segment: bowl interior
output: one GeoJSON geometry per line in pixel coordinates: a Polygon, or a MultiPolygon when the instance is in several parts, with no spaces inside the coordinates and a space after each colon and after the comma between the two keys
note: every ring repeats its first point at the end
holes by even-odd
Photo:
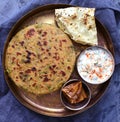
{"type": "Polygon", "coordinates": [[[82,79],[88,83],[98,85],[96,84],[101,84],[109,80],[112,75],[114,71],[115,63],[113,56],[108,49],[103,48],[105,47],[97,46],[92,46],[90,47],[89,47],[82,51],[78,57],[77,62],[77,69],[78,73],[82,79]],[[87,55],[88,54],[90,55],[87,55]]]}
{"type": "Polygon", "coordinates": [[[76,82],[80,82],[79,81],[78,79],[72,79],[68,81],[62,86],[60,93],[61,101],[65,107],[71,110],[80,110],[87,106],[90,101],[91,97],[91,92],[89,88],[86,84],[82,82],[82,86],[87,95],[87,98],[80,102],[75,104],[71,104],[67,99],[63,93],[62,90],[65,86],[69,85],[76,82]]]}

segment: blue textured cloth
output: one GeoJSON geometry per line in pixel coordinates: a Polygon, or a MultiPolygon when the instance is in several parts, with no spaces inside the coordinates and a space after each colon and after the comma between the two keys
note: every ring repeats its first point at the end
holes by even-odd
{"type": "Polygon", "coordinates": [[[1,56],[0,59],[0,122],[120,122],[120,63],[120,11],[120,0],[0,0],[0,52],[2,55],[3,49],[3,47],[7,36],[11,28],[19,18],[30,10],[37,7],[41,5],[56,3],[63,3],[81,6],[90,7],[95,7],[96,9],[96,16],[105,26],[108,30],[112,38],[114,44],[115,50],[115,55],[116,65],[114,74],[111,80],[111,82],[107,91],[100,101],[94,106],[88,110],[80,114],[71,117],[61,118],[48,117],[43,115],[38,114],[28,109],[19,103],[9,90],[4,79],[1,60],[1,56]]]}

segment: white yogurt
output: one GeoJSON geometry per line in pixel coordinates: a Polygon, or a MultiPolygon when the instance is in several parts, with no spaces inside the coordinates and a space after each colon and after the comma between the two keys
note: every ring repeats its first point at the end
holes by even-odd
{"type": "Polygon", "coordinates": [[[78,58],[77,64],[77,68],[78,72],[83,79],[87,82],[93,84],[100,84],[108,80],[111,76],[114,70],[114,59],[111,53],[107,50],[101,47],[97,46],[92,46],[94,47],[91,47],[82,52],[78,58]]]}

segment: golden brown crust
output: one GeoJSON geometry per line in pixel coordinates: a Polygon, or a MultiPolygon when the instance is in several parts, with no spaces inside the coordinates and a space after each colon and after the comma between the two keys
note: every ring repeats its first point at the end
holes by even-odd
{"type": "Polygon", "coordinates": [[[16,85],[23,88],[30,92],[37,94],[44,94],[49,93],[56,90],[60,88],[63,83],[67,81],[71,74],[73,70],[75,61],[75,53],[73,45],[71,41],[68,37],[68,36],[64,34],[61,30],[54,26],[49,24],[36,24],[27,27],[24,29],[20,31],[13,37],[8,46],[6,53],[6,71],[7,69],[9,75],[16,85]]]}

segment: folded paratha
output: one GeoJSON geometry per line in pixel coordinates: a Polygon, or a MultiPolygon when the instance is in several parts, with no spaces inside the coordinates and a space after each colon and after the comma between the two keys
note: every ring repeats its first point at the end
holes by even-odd
{"type": "Polygon", "coordinates": [[[62,84],[68,80],[73,70],[75,62],[75,54],[74,47],[72,43],[72,42],[67,35],[58,28],[56,26],[48,24],[36,24],[27,27],[21,30],[13,37],[8,46],[6,52],[5,64],[7,73],[10,77],[18,87],[20,87],[30,92],[38,95],[39,94],[44,94],[52,92],[60,88],[62,84]]]}
{"type": "Polygon", "coordinates": [[[84,45],[98,45],[97,34],[95,19],[95,15],[94,17],[95,12],[95,8],[91,8],[77,7],[67,7],[69,8],[65,8],[55,9],[55,19],[59,27],[72,38],[75,42],[80,43],[84,45]]]}

